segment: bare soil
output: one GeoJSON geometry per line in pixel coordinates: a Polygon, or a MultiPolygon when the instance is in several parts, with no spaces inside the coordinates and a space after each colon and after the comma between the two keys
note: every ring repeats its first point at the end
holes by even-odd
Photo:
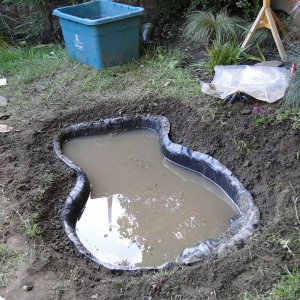
{"type": "MultiPolygon", "coordinates": [[[[0,290],[0,295],[8,299],[152,299],[192,299],[241,299],[245,291],[263,291],[271,287],[276,273],[283,273],[283,266],[300,268],[300,248],[291,241],[286,248],[282,242],[297,233],[298,224],[292,199],[300,190],[299,171],[300,161],[296,156],[300,143],[300,130],[292,128],[290,121],[286,120],[277,125],[266,124],[262,126],[253,126],[256,116],[252,114],[253,103],[218,106],[215,119],[203,118],[195,106],[181,103],[180,99],[140,99],[126,103],[121,100],[105,101],[67,113],[60,114],[47,120],[38,120],[17,131],[0,135],[0,176],[6,197],[10,199],[10,203],[22,216],[31,216],[36,214],[35,220],[42,231],[42,238],[29,241],[29,246],[35,249],[34,257],[23,270],[15,274],[13,282],[4,290],[0,290]],[[231,251],[221,256],[210,256],[190,266],[174,267],[167,271],[157,273],[142,271],[130,272],[110,271],[88,260],[77,252],[67,238],[63,227],[62,214],[65,200],[75,181],[75,174],[56,158],[53,151],[53,138],[61,128],[80,122],[96,120],[123,115],[137,114],[147,113],[165,115],[171,122],[171,140],[213,156],[230,169],[251,193],[261,212],[261,224],[252,238],[231,251]],[[57,180],[49,185],[46,178],[52,172],[57,180]],[[22,290],[23,284],[32,284],[34,288],[30,291],[22,290]]],[[[13,215],[3,226],[3,230],[6,234],[0,236],[0,242],[6,243],[18,234],[18,223],[13,215]]],[[[276,105],[263,105],[272,111],[276,109],[276,105]]]]}

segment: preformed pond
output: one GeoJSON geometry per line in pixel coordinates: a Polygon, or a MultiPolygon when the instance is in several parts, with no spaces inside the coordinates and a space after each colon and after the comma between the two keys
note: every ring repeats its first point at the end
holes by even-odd
{"type": "Polygon", "coordinates": [[[200,174],[186,169],[164,159],[161,151],[157,132],[139,129],[113,134],[74,138],[63,145],[63,150],[67,157],[80,166],[87,175],[92,186],[90,197],[76,225],[76,233],[83,244],[98,260],[115,265],[138,267],[158,266],[170,261],[174,261],[185,248],[197,242],[212,238],[216,238],[229,228],[231,218],[239,214],[237,207],[221,188],[200,174]]]}
{"type": "Polygon", "coordinates": [[[63,213],[65,230],[69,238],[80,252],[90,259],[110,269],[128,270],[145,269],[162,269],[174,264],[191,264],[212,253],[219,254],[228,253],[229,249],[236,247],[254,232],[259,222],[259,211],[250,194],[226,167],[210,156],[190,149],[183,145],[174,143],[169,139],[170,123],[164,116],[138,115],[114,118],[73,125],[61,130],[54,140],[54,149],[57,156],[67,164],[77,175],[76,183],[67,197],[63,213]]]}

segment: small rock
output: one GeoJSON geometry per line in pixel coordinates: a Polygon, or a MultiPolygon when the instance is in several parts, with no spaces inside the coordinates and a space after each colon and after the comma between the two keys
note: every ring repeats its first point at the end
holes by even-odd
{"type": "Polygon", "coordinates": [[[91,298],[92,299],[98,299],[98,294],[94,294],[96,295],[92,295],[91,298]]]}
{"type": "Polygon", "coordinates": [[[279,61],[264,61],[262,62],[257,63],[254,65],[259,66],[275,67],[279,67],[283,65],[283,63],[279,61]]]}
{"type": "Polygon", "coordinates": [[[250,161],[248,160],[246,160],[243,165],[243,167],[247,167],[250,166],[250,161]]]}
{"type": "Polygon", "coordinates": [[[8,126],[4,124],[0,124],[0,133],[7,133],[13,130],[13,127],[8,126]]]}
{"type": "Polygon", "coordinates": [[[33,289],[33,285],[24,285],[22,288],[22,290],[27,291],[31,291],[33,289]]]}
{"type": "Polygon", "coordinates": [[[244,115],[251,114],[252,113],[252,109],[244,108],[246,109],[241,110],[241,114],[244,115]]]}
{"type": "Polygon", "coordinates": [[[0,96],[0,106],[6,106],[8,102],[6,98],[4,96],[0,96]]]}

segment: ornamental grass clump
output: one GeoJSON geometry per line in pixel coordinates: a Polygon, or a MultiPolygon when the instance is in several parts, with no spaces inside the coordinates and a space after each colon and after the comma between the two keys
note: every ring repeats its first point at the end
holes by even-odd
{"type": "Polygon", "coordinates": [[[286,95],[285,100],[285,104],[290,107],[296,109],[300,109],[300,70],[297,70],[292,80],[289,88],[286,95]]]}
{"type": "Polygon", "coordinates": [[[208,55],[207,70],[210,74],[214,74],[214,67],[218,65],[236,65],[238,62],[241,56],[242,52],[241,48],[237,45],[233,43],[228,42],[223,44],[219,42],[215,42],[212,47],[208,50],[208,55]]]}
{"type": "Polygon", "coordinates": [[[227,42],[229,41],[234,42],[238,41],[241,31],[243,20],[238,17],[230,16],[227,10],[223,10],[215,14],[209,11],[199,11],[191,13],[188,17],[186,22],[184,26],[183,36],[190,42],[200,45],[205,45],[213,43],[214,41],[221,42],[227,42]]]}

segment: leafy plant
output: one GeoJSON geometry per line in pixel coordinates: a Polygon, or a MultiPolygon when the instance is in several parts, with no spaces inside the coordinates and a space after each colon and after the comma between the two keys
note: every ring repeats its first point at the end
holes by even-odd
{"type": "Polygon", "coordinates": [[[209,73],[212,74],[214,73],[214,67],[218,65],[236,65],[238,62],[241,56],[242,52],[241,48],[235,44],[231,43],[227,43],[223,44],[219,42],[217,42],[213,44],[213,45],[208,51],[208,60],[206,64],[206,68],[209,73]]]}
{"type": "Polygon", "coordinates": [[[252,54],[245,52],[249,49],[247,48],[243,50],[243,55],[246,60],[258,61],[263,62],[261,61],[266,61],[266,58],[262,50],[258,44],[256,45],[257,53],[258,54],[254,54],[252,49],[252,54]]]}
{"type": "Polygon", "coordinates": [[[223,10],[215,14],[210,11],[199,11],[191,13],[188,17],[186,22],[184,26],[183,36],[189,41],[201,45],[205,45],[214,41],[221,42],[233,41],[237,41],[241,28],[237,25],[240,25],[244,22],[239,18],[230,16],[227,10],[223,10]]]}
{"type": "Polygon", "coordinates": [[[266,116],[258,116],[254,121],[254,126],[264,126],[269,124],[272,123],[273,119],[272,115],[268,115],[266,116]]]}

